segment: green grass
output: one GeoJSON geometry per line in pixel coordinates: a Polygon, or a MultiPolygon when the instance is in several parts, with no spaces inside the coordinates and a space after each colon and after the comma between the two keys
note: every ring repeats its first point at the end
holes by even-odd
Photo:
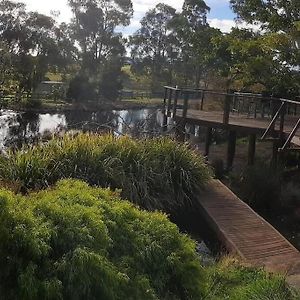
{"type": "Polygon", "coordinates": [[[159,98],[139,98],[135,99],[125,99],[121,101],[122,104],[126,104],[127,103],[132,104],[132,103],[136,104],[147,105],[151,104],[152,105],[162,105],[163,103],[163,99],[159,98]]]}
{"type": "Polygon", "coordinates": [[[272,275],[260,269],[244,265],[234,258],[226,257],[220,260],[220,262],[205,269],[206,294],[205,299],[210,300],[222,300],[226,299],[233,300],[293,300],[300,299],[300,294],[288,286],[283,276],[273,274],[272,275]]]}
{"type": "Polygon", "coordinates": [[[201,156],[189,149],[187,145],[178,144],[167,138],[160,138],[144,140],[134,140],[128,137],[115,138],[109,135],[105,136],[86,134],[81,134],[75,137],[67,136],[61,139],[55,139],[46,144],[41,144],[31,148],[25,148],[16,152],[9,152],[7,157],[0,159],[0,178],[5,185],[14,186],[16,190],[25,192],[29,190],[36,190],[50,186],[62,178],[74,178],[81,179],[93,185],[122,190],[122,196],[129,199],[143,208],[153,210],[157,209],[167,212],[173,212],[193,204],[200,188],[211,178],[210,171],[201,156]]]}

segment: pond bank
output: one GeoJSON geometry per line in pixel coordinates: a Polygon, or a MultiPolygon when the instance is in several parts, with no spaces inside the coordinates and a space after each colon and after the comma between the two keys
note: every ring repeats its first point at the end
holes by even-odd
{"type": "Polygon", "coordinates": [[[73,111],[84,112],[94,112],[114,110],[121,110],[146,109],[144,108],[153,109],[157,109],[163,107],[162,99],[136,100],[127,100],[112,102],[92,103],[94,102],[81,103],[77,103],[73,104],[65,102],[60,102],[56,103],[51,101],[43,103],[40,107],[27,107],[23,105],[11,105],[7,108],[17,111],[35,113],[61,113],[73,111]]]}

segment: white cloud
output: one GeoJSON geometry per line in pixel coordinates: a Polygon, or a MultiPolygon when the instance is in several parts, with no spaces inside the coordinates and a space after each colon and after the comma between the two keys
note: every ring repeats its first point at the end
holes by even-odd
{"type": "Polygon", "coordinates": [[[255,31],[257,31],[261,30],[259,25],[252,25],[245,22],[236,22],[235,20],[227,19],[219,19],[215,18],[213,19],[208,19],[208,24],[209,22],[210,26],[221,30],[221,31],[225,33],[229,33],[233,27],[241,28],[245,28],[252,29],[255,31]]]}
{"type": "Polygon", "coordinates": [[[213,18],[215,19],[208,19],[208,23],[209,23],[211,27],[217,28],[221,30],[222,32],[227,33],[231,31],[231,28],[236,26],[236,24],[234,20],[226,19],[219,19],[213,18]]]}

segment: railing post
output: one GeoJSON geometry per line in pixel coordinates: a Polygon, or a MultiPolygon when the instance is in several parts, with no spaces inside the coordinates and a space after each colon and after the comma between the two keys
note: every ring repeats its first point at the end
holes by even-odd
{"type": "Polygon", "coordinates": [[[286,105],[288,105],[284,102],[283,102],[284,104],[281,110],[280,117],[280,127],[279,131],[280,143],[282,143],[284,138],[284,121],[286,110],[286,105]]]}
{"type": "Polygon", "coordinates": [[[173,94],[173,90],[170,89],[169,94],[167,108],[167,114],[168,118],[170,116],[171,106],[172,98],[173,94]]]}
{"type": "Polygon", "coordinates": [[[183,112],[182,116],[185,120],[187,116],[188,107],[189,95],[189,94],[190,93],[186,92],[184,93],[184,97],[183,112]]]}
{"type": "Polygon", "coordinates": [[[230,109],[231,99],[231,95],[227,94],[225,97],[224,104],[224,110],[223,119],[223,123],[227,125],[229,123],[230,109]]]}
{"type": "Polygon", "coordinates": [[[212,137],[212,128],[210,127],[208,127],[206,133],[205,141],[205,145],[204,156],[207,157],[209,156],[209,151],[211,143],[212,137]]]}
{"type": "Polygon", "coordinates": [[[205,92],[203,89],[201,92],[201,101],[200,110],[202,111],[204,106],[204,102],[205,92]]]}
{"type": "Polygon", "coordinates": [[[167,98],[168,90],[169,89],[165,88],[164,99],[164,113],[166,109],[166,102],[167,98]]]}
{"type": "Polygon", "coordinates": [[[180,91],[176,90],[175,95],[173,109],[173,118],[176,117],[177,107],[178,99],[180,91]]]}

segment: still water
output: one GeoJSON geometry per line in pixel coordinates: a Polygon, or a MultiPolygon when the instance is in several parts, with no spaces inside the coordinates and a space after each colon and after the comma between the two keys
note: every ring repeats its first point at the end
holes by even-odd
{"type": "Polygon", "coordinates": [[[156,109],[142,109],[138,110],[131,110],[92,112],[75,111],[56,114],[49,114],[25,113],[8,110],[0,110],[0,148],[3,149],[10,146],[19,147],[24,143],[32,143],[49,135],[63,133],[72,130],[103,132],[112,132],[116,135],[122,135],[127,134],[135,137],[148,136],[155,136],[161,134],[162,129],[163,117],[162,113],[156,109]]]}

